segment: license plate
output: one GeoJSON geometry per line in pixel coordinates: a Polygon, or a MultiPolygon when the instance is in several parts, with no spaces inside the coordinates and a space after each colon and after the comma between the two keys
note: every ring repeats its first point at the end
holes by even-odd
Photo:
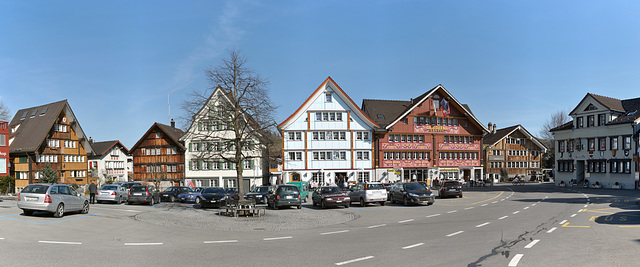
{"type": "Polygon", "coordinates": [[[134,193],[134,195],[142,195],[142,193],[134,193]]]}
{"type": "Polygon", "coordinates": [[[456,191],[456,189],[449,189],[449,191],[456,191]]]}
{"type": "Polygon", "coordinates": [[[286,199],[292,199],[294,197],[290,196],[286,196],[286,199]]]}
{"type": "Polygon", "coordinates": [[[25,201],[36,201],[39,199],[36,197],[25,197],[25,201]]]}
{"type": "Polygon", "coordinates": [[[338,201],[335,202],[337,203],[341,203],[343,201],[340,200],[338,201]]]}

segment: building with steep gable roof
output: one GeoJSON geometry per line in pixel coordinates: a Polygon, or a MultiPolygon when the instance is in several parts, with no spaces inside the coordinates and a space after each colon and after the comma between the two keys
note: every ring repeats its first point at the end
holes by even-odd
{"type": "Polygon", "coordinates": [[[385,100],[363,100],[362,109],[366,115],[382,127],[382,131],[377,131],[374,139],[375,143],[375,166],[377,179],[385,181],[427,181],[437,179],[453,179],[460,180],[481,179],[483,175],[481,147],[483,134],[488,131],[473,114],[467,105],[461,103],[449,92],[441,84],[409,101],[385,100]]]}
{"type": "Polygon", "coordinates": [[[278,126],[283,138],[283,168],[281,181],[271,181],[282,183],[300,181],[306,181],[317,185],[334,184],[346,181],[351,183],[360,182],[376,181],[373,162],[374,157],[373,134],[379,126],[363,113],[360,109],[332,78],[328,77],[303,103],[297,110],[278,126]]]}
{"type": "Polygon", "coordinates": [[[555,160],[555,178],[556,184],[561,184],[567,185],[573,183],[583,184],[593,187],[633,189],[638,187],[638,137],[640,130],[640,98],[621,100],[609,97],[588,93],[569,114],[574,120],[563,125],[550,130],[553,134],[556,143],[555,160]]]}
{"type": "Polygon", "coordinates": [[[98,142],[93,142],[90,137],[92,147],[93,147],[96,155],[89,158],[89,169],[93,176],[99,178],[99,184],[103,184],[110,180],[113,182],[125,182],[129,181],[129,174],[134,170],[130,170],[129,161],[130,159],[132,162],[132,157],[129,153],[129,151],[122,143],[117,140],[98,142]]]}
{"type": "Polygon", "coordinates": [[[542,173],[542,155],[548,150],[536,137],[531,134],[521,125],[517,125],[500,129],[496,129],[496,125],[489,123],[488,127],[490,131],[483,139],[483,146],[485,173],[488,179],[493,179],[496,183],[500,178],[501,170],[506,169],[511,179],[517,175],[522,179],[538,178],[542,173]]]}
{"type": "Polygon", "coordinates": [[[166,187],[183,184],[184,180],[184,157],[185,149],[184,145],[179,139],[184,135],[183,131],[175,127],[175,123],[172,119],[170,126],[155,122],[131,149],[130,152],[133,157],[133,177],[134,181],[144,182],[145,184],[156,183],[161,187],[166,187]]]}

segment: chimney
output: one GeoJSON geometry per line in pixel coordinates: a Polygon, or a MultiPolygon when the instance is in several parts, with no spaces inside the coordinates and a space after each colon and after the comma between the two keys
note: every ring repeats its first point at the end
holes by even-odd
{"type": "Polygon", "coordinates": [[[94,139],[93,141],[92,137],[89,137],[89,143],[92,144],[94,143],[94,139]]]}
{"type": "Polygon", "coordinates": [[[175,120],[173,119],[171,119],[171,127],[174,128],[175,128],[175,120]]]}
{"type": "Polygon", "coordinates": [[[493,128],[493,124],[490,122],[489,121],[488,126],[489,133],[492,133],[493,129],[492,126],[493,128]]]}
{"type": "Polygon", "coordinates": [[[495,134],[497,129],[497,124],[494,124],[493,126],[492,133],[495,134]]]}

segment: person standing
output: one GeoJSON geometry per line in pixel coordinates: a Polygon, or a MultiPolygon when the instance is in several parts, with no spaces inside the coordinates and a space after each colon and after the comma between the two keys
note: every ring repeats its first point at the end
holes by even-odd
{"type": "Polygon", "coordinates": [[[97,187],[95,183],[95,181],[91,181],[93,182],[89,185],[90,201],[91,204],[95,204],[95,196],[97,192],[97,187]]]}

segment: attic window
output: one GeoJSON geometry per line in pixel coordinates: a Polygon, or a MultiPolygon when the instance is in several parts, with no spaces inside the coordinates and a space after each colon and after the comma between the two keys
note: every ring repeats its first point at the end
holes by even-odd
{"type": "Polygon", "coordinates": [[[326,102],[332,102],[332,93],[330,92],[326,92],[325,95],[326,102]]]}
{"type": "Polygon", "coordinates": [[[586,111],[597,110],[597,106],[596,108],[593,104],[589,104],[585,110],[583,111],[586,111]]]}
{"type": "Polygon", "coordinates": [[[632,111],[630,112],[629,112],[625,115],[628,116],[633,116],[636,112],[637,111],[632,111]]]}
{"type": "Polygon", "coordinates": [[[21,120],[24,120],[26,117],[28,113],[28,111],[25,111],[21,117],[21,120]]]}
{"type": "Polygon", "coordinates": [[[37,109],[34,109],[31,114],[30,116],[31,118],[35,117],[35,116],[37,113],[37,109]]]}
{"type": "Polygon", "coordinates": [[[384,119],[385,118],[384,115],[380,114],[377,115],[378,119],[384,119]]]}
{"type": "Polygon", "coordinates": [[[44,116],[46,112],[48,109],[48,107],[44,107],[41,113],[40,112],[40,116],[44,116]]]}

